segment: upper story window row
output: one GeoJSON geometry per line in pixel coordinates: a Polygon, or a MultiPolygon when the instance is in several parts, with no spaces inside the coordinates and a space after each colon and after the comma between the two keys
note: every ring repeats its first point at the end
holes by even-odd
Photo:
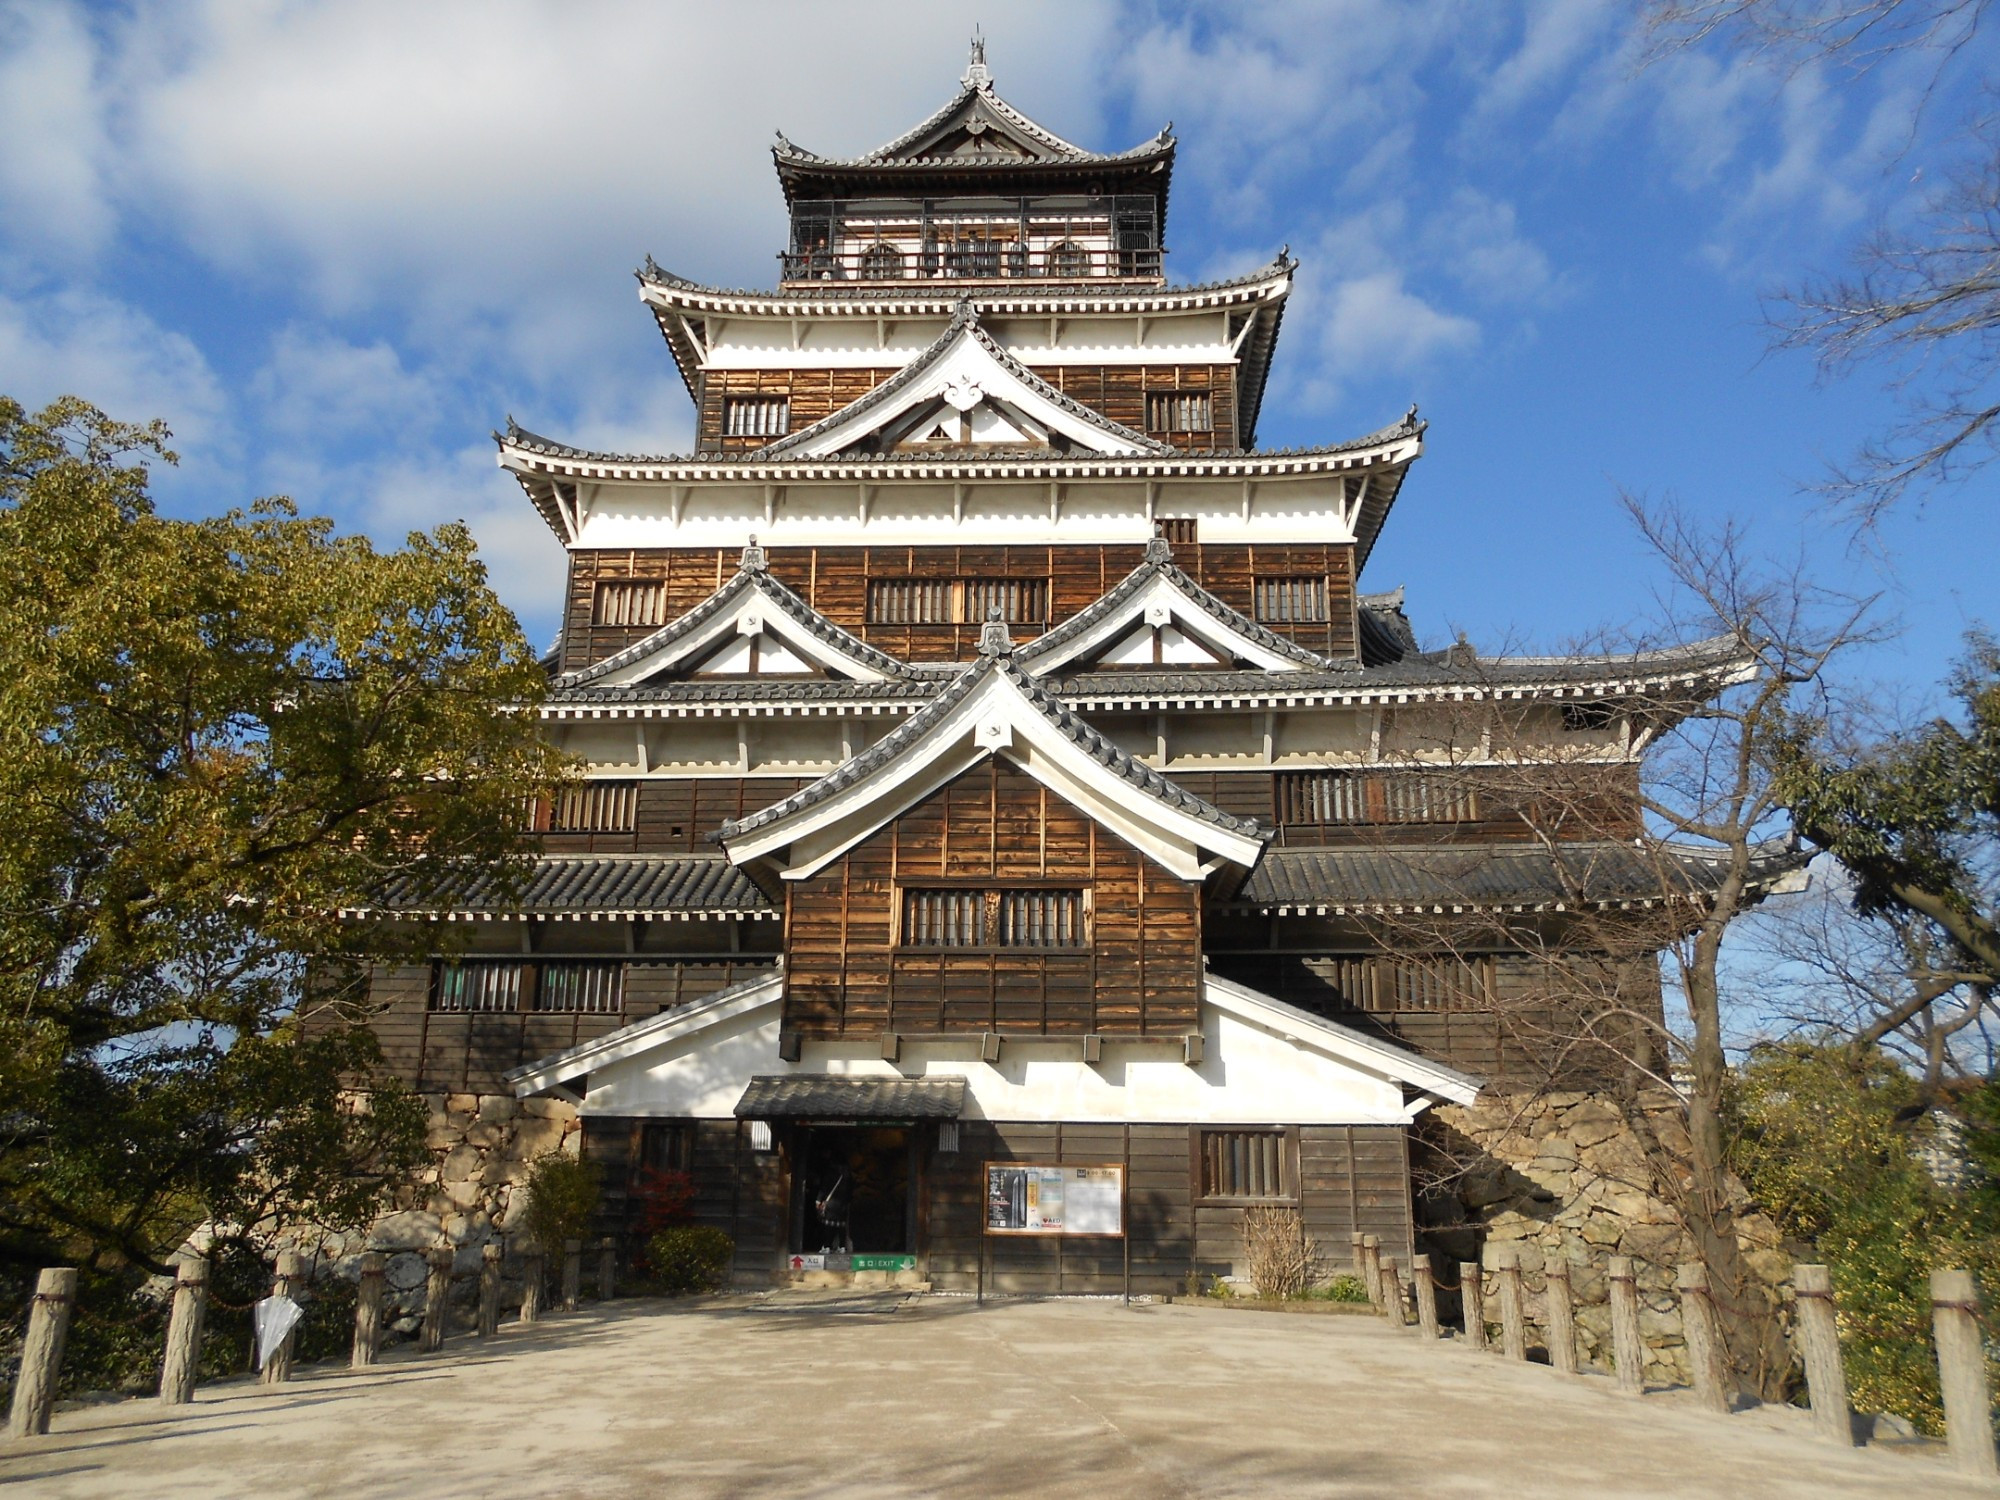
{"type": "Polygon", "coordinates": [[[781,255],[784,280],[883,283],[943,280],[1019,280],[1158,279],[1164,274],[1157,199],[1149,195],[1081,195],[1028,198],[858,199],[802,201],[794,205],[790,248],[781,255]]]}

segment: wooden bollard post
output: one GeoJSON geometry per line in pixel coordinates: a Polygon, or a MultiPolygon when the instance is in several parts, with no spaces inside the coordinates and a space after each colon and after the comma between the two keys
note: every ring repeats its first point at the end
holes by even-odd
{"type": "Polygon", "coordinates": [[[582,1243],[580,1239],[569,1239],[564,1242],[564,1252],[562,1272],[562,1291],[563,1311],[576,1312],[580,1301],[581,1283],[582,1243]]]}
{"type": "Polygon", "coordinates": [[[1697,1262],[1681,1264],[1677,1274],[1685,1342],[1697,1400],[1714,1413],[1726,1414],[1732,1409],[1720,1329],[1705,1265],[1697,1262]]]}
{"type": "Polygon", "coordinates": [[[524,1252],[524,1285],[518,1320],[525,1324],[535,1323],[540,1319],[543,1303],[545,1271],[545,1254],[539,1246],[530,1245],[524,1252]]]}
{"type": "Polygon", "coordinates": [[[352,1368],[364,1368],[377,1364],[381,1344],[383,1303],[385,1294],[386,1256],[373,1251],[361,1254],[359,1265],[354,1330],[350,1362],[352,1368]]]}
{"type": "Polygon", "coordinates": [[[1547,1338],[1552,1367],[1559,1372],[1573,1374],[1578,1370],[1574,1321],[1573,1291],[1568,1263],[1559,1250],[1545,1262],[1545,1291],[1547,1338]]]}
{"type": "Polygon", "coordinates": [[[1799,1264],[1794,1266],[1795,1318],[1801,1354],[1807,1377],[1810,1407],[1816,1431],[1825,1438],[1845,1447],[1855,1445],[1849,1397],[1840,1350],[1829,1267],[1817,1264],[1799,1264]]]}
{"type": "MultiPolygon", "coordinates": [[[[304,1263],[302,1255],[294,1250],[280,1253],[272,1285],[271,1296],[297,1299],[303,1289],[304,1263]]],[[[261,1380],[264,1384],[288,1383],[292,1374],[296,1343],[297,1325],[285,1334],[262,1369],[261,1380]]]]}
{"type": "Polygon", "coordinates": [[[450,1289],[455,1256],[451,1245],[432,1247],[427,1254],[426,1302],[419,1340],[420,1352],[437,1352],[443,1346],[449,1309],[450,1289]]]}
{"type": "Polygon", "coordinates": [[[1615,1256],[1610,1258],[1607,1281],[1613,1340],[1613,1356],[1618,1387],[1621,1393],[1636,1396],[1643,1394],[1645,1353],[1639,1326],[1639,1306],[1634,1266],[1631,1257],[1615,1256]]]}
{"type": "Polygon", "coordinates": [[[1439,1336],[1439,1326],[1434,1279],[1429,1254],[1412,1255],[1411,1270],[1421,1336],[1428,1341],[1435,1341],[1439,1336]]]}
{"type": "Polygon", "coordinates": [[[1383,1263],[1382,1288],[1384,1310],[1392,1326],[1402,1330],[1408,1326],[1407,1307],[1404,1290],[1397,1265],[1393,1258],[1386,1258],[1383,1263]]]}
{"type": "Polygon", "coordinates": [[[482,1251],[478,1324],[478,1336],[485,1340],[496,1336],[499,1317],[503,1247],[496,1241],[487,1244],[482,1251]]]}
{"type": "Polygon", "coordinates": [[[1363,1263],[1363,1282],[1370,1301],[1379,1311],[1383,1307],[1380,1286],[1380,1263],[1379,1238],[1372,1234],[1364,1234],[1362,1243],[1363,1263]]]}
{"type": "Polygon", "coordinates": [[[28,1318],[19,1374],[15,1385],[10,1416],[10,1434],[16,1438],[47,1433],[78,1284],[78,1271],[73,1268],[45,1268],[40,1271],[28,1318]]]}
{"type": "Polygon", "coordinates": [[[1991,1400],[1980,1328],[1978,1287],[1973,1272],[1961,1269],[1944,1269],[1931,1272],[1933,1332],[1937,1353],[1949,1451],[1960,1471],[1990,1477],[2000,1473],[1991,1424],[1991,1400]]]}
{"type": "Polygon", "coordinates": [[[180,1258],[177,1268],[161,1374],[160,1399],[164,1405],[189,1404],[193,1399],[203,1338],[210,1268],[205,1256],[189,1254],[180,1258]]]}
{"type": "Polygon", "coordinates": [[[616,1271],[616,1240],[608,1234],[600,1240],[597,1273],[599,1301],[607,1302],[614,1299],[616,1271]]]}
{"type": "Polygon", "coordinates": [[[1496,1268],[1497,1290],[1502,1331],[1502,1353],[1510,1360],[1526,1360],[1525,1315],[1518,1248],[1511,1246],[1501,1246],[1496,1252],[1496,1268]]]}
{"type": "Polygon", "coordinates": [[[1353,1270],[1352,1274],[1356,1280],[1366,1286],[1368,1277],[1364,1244],[1365,1235],[1359,1231],[1353,1231],[1350,1236],[1350,1241],[1353,1270]]]}
{"type": "Polygon", "coordinates": [[[1483,1275],[1482,1266],[1477,1262],[1461,1262],[1459,1266],[1463,1324],[1468,1345],[1473,1348],[1483,1350],[1489,1347],[1485,1314],[1483,1275]]]}

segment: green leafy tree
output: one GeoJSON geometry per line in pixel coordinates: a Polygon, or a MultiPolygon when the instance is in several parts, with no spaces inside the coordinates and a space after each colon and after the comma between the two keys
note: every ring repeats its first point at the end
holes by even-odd
{"type": "Polygon", "coordinates": [[[294,1223],[354,1223],[421,1149],[421,1111],[406,1089],[383,1077],[364,1019],[362,964],[405,951],[394,924],[354,919],[382,883],[470,859],[518,878],[522,799],[560,776],[532,718],[543,678],[513,618],[490,590],[466,528],[446,525],[386,552],[276,500],[201,521],[163,518],[148,498],[148,461],[173,461],[162,426],[127,426],[70,397],[34,414],[0,397],[0,802],[8,825],[0,849],[0,1255],[20,1266],[51,1255],[157,1271],[193,1226],[213,1220],[253,1238],[294,1223]]]}
{"type": "Polygon", "coordinates": [[[1901,1415],[1926,1432],[1941,1432],[1942,1415],[1930,1335],[1928,1272],[1942,1266],[1970,1267],[1987,1286],[2000,1286],[2000,1197],[1978,1163],[2000,1146],[2000,1136],[1976,1117],[1954,1128],[1923,1108],[1920,1078],[1877,1051],[1858,1061],[1846,1038],[1760,1048],[1741,1072],[1732,1135],[1732,1163],[1787,1232],[1812,1244],[1831,1270],[1840,1311],[1842,1350],[1853,1398],[1861,1409],[1901,1415]]]}
{"type": "Polygon", "coordinates": [[[602,1174],[600,1164],[555,1151],[535,1159],[523,1188],[527,1201],[518,1216],[529,1236],[552,1262],[563,1254],[565,1241],[583,1238],[597,1210],[601,1194],[602,1174]]]}

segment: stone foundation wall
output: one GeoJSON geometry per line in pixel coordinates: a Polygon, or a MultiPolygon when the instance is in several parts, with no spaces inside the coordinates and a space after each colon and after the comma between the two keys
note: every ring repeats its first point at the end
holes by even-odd
{"type": "MultiPolygon", "coordinates": [[[[399,1332],[414,1332],[423,1317],[427,1269],[423,1253],[444,1242],[455,1249],[456,1301],[472,1302],[485,1244],[506,1233],[514,1196],[534,1160],[555,1150],[575,1155],[581,1144],[581,1125],[575,1105],[546,1097],[517,1100],[511,1095],[429,1094],[422,1096],[429,1112],[426,1143],[433,1158],[397,1196],[394,1208],[364,1228],[300,1246],[314,1257],[316,1275],[358,1279],[360,1254],[369,1249],[386,1253],[387,1325],[399,1332]]],[[[519,1303],[521,1266],[511,1254],[504,1264],[503,1306],[519,1303]]]]}
{"type": "MultiPolygon", "coordinates": [[[[1431,1218],[1451,1226],[1428,1233],[1432,1245],[1468,1259],[1476,1242],[1482,1264],[1491,1272],[1501,1246],[1513,1246],[1520,1256],[1532,1334],[1546,1327],[1543,1267],[1559,1255],[1571,1268],[1580,1359],[1607,1370],[1612,1364],[1607,1272],[1613,1254],[1632,1257],[1640,1300],[1641,1336],[1648,1349],[1647,1380],[1687,1384],[1689,1378],[1674,1282],[1676,1265],[1697,1258],[1692,1244],[1621,1106],[1609,1098],[1580,1092],[1523,1096],[1494,1091],[1468,1107],[1446,1106],[1434,1110],[1433,1132],[1447,1152],[1473,1163],[1426,1203],[1431,1218]]],[[[1753,1284],[1746,1292],[1782,1308],[1787,1298],[1793,1260],[1772,1220],[1755,1210],[1739,1184],[1732,1183],[1736,1236],[1753,1284]]],[[[1671,1159],[1685,1159],[1689,1145],[1680,1101],[1663,1095],[1644,1102],[1644,1123],[1671,1159]]]]}

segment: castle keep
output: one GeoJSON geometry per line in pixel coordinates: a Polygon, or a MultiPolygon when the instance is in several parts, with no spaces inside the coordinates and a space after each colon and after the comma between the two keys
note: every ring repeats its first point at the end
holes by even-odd
{"type": "Polygon", "coordinates": [[[1426,441],[1415,410],[1368,435],[1303,449],[1259,449],[1257,424],[1297,263],[1286,256],[1232,280],[1177,286],[1165,275],[1172,135],[1104,155],[1065,141],[1004,102],[977,51],[955,98],[909,133],[856,159],[824,158],[780,138],[773,155],[791,219],[775,292],[703,287],[646,263],[638,287],[698,412],[693,452],[661,457],[588,452],[509,426],[498,456],[568,551],[568,591],[543,719],[586,779],[534,814],[542,851],[524,888],[499,896],[476,880],[385,894],[396,918],[469,935],[451,957],[374,976],[384,1050],[439,1112],[437,1208],[461,1242],[501,1217],[520,1162],[566,1137],[606,1165],[613,1230],[642,1167],[691,1172],[698,1216],[733,1235],[738,1281],[760,1284],[810,1268],[903,1270],[943,1288],[1154,1293],[1240,1266],[1245,1209],[1290,1204],[1324,1244],[1370,1231],[1398,1258],[1415,1249],[1410,1137],[1428,1110],[1551,1066],[1505,1019],[1533,996],[1541,959],[1493,934],[1657,896],[1660,876],[1635,855],[1639,755],[1666,715],[1706,697],[1738,667],[1728,650],[1566,660],[1421,650],[1397,593],[1361,593],[1357,582],[1426,441]],[[1552,834],[1531,810],[1586,767],[1598,814],[1552,834]],[[1467,938],[1417,952],[1393,920],[1412,911],[1462,921],[1467,938]]]}

